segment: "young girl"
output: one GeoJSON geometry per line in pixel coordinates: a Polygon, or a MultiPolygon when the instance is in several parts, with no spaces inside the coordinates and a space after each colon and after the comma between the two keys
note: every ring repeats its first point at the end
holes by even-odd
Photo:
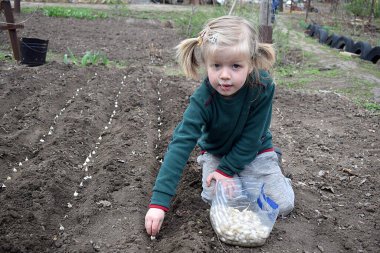
{"type": "Polygon", "coordinates": [[[179,62],[188,77],[198,78],[198,70],[199,64],[194,50],[199,49],[201,61],[205,66],[207,71],[207,76],[191,97],[189,105],[183,115],[183,119],[175,129],[154,186],[150,206],[145,218],[145,225],[147,233],[152,236],[156,236],[160,230],[165,214],[169,209],[171,199],[175,194],[178,183],[190,154],[197,144],[201,149],[203,154],[198,157],[198,162],[202,167],[202,181],[203,191],[201,195],[206,202],[211,203],[214,181],[226,179],[233,177],[251,177],[265,182],[265,192],[280,206],[280,214],[286,215],[294,208],[294,194],[290,184],[290,180],[284,177],[280,169],[277,156],[273,149],[271,133],[269,129],[271,120],[272,108],[272,102],[275,86],[267,71],[271,68],[275,60],[274,50],[271,45],[259,43],[257,34],[252,24],[243,18],[232,16],[223,16],[210,21],[200,33],[198,38],[192,38],[182,41],[176,48],[179,62]]]}

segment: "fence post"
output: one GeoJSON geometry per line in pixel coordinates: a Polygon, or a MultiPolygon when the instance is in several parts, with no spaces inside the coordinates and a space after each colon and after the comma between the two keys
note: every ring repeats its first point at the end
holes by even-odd
{"type": "Polygon", "coordinates": [[[14,0],[14,12],[16,13],[20,13],[21,8],[20,7],[20,0],[14,0]]]}
{"type": "Polygon", "coordinates": [[[271,18],[272,0],[262,0],[260,4],[259,25],[259,35],[261,42],[268,43],[272,43],[272,35],[273,29],[272,25],[271,18]]]}
{"type": "Polygon", "coordinates": [[[20,61],[20,50],[19,43],[16,30],[18,28],[23,28],[23,24],[15,24],[15,23],[10,2],[9,0],[0,0],[0,9],[4,12],[6,23],[5,25],[1,26],[0,27],[1,30],[8,30],[12,48],[13,52],[14,59],[17,61],[20,61]]]}

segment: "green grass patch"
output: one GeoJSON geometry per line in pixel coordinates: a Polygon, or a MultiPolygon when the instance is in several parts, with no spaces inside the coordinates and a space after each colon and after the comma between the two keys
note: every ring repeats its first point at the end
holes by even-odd
{"type": "Polygon", "coordinates": [[[289,81],[285,82],[285,86],[289,88],[296,89],[300,89],[305,88],[306,85],[311,82],[311,79],[309,78],[296,78],[298,79],[288,80],[289,81]]]}
{"type": "Polygon", "coordinates": [[[372,102],[364,102],[363,105],[365,109],[375,112],[380,112],[380,104],[372,102]]]}
{"type": "Polygon", "coordinates": [[[10,62],[15,61],[12,50],[8,51],[6,50],[0,49],[0,62],[10,62]]]}
{"type": "MultiPolygon", "coordinates": [[[[43,6],[45,7],[40,7],[37,9],[38,11],[42,11],[43,14],[50,17],[57,17],[72,18],[92,20],[97,19],[105,19],[109,17],[109,15],[107,12],[89,8],[75,7],[71,7],[49,6],[43,6]]],[[[26,13],[30,13],[35,12],[37,8],[28,7],[24,7],[23,9],[22,7],[22,12],[26,13]]]]}
{"type": "Polygon", "coordinates": [[[292,64],[288,65],[276,66],[274,70],[274,75],[276,79],[277,84],[290,88],[310,88],[310,89],[314,88],[308,85],[313,83],[317,80],[328,82],[333,78],[340,78],[344,74],[343,70],[339,69],[322,69],[318,67],[311,65],[302,65],[298,66],[292,64]]]}
{"type": "Polygon", "coordinates": [[[348,96],[350,96],[357,99],[365,101],[369,101],[373,100],[373,92],[372,92],[374,88],[380,86],[380,85],[357,77],[352,77],[351,79],[352,85],[347,86],[349,87],[340,88],[336,89],[348,96]],[[361,99],[357,98],[360,97],[361,99]]]}
{"type": "Polygon", "coordinates": [[[363,60],[361,59],[356,59],[358,64],[362,70],[362,73],[367,73],[372,75],[379,79],[380,79],[380,74],[379,67],[375,64],[371,63],[373,62],[363,60]]]}
{"type": "Polygon", "coordinates": [[[304,78],[308,77],[313,78],[327,78],[340,77],[344,73],[343,70],[339,69],[324,69],[318,68],[314,66],[306,66],[306,65],[298,67],[293,65],[287,65],[283,66],[279,66],[275,68],[275,73],[279,76],[284,78],[289,77],[304,78]]]}
{"type": "Polygon", "coordinates": [[[0,61],[6,61],[9,56],[10,55],[4,52],[0,51],[0,61]]]}
{"type": "Polygon", "coordinates": [[[322,82],[330,82],[340,80],[350,80],[346,87],[341,87],[337,88],[332,86],[331,90],[344,95],[348,97],[358,105],[368,110],[376,112],[380,112],[380,104],[375,102],[373,91],[375,87],[380,87],[379,83],[369,81],[362,78],[352,76],[344,70],[338,68],[336,69],[331,69],[323,70],[313,67],[309,67],[305,66],[297,67],[293,65],[288,65],[284,66],[277,66],[274,70],[274,75],[276,82],[278,85],[292,89],[313,89],[312,84],[317,81],[322,82]]]}
{"type": "Polygon", "coordinates": [[[280,66],[275,68],[274,70],[275,76],[282,78],[292,77],[298,73],[298,71],[294,66],[290,65],[286,65],[284,66],[280,66]]]}
{"type": "Polygon", "coordinates": [[[305,69],[303,72],[304,75],[308,75],[312,76],[316,78],[337,78],[341,77],[344,73],[345,72],[340,69],[329,69],[323,70],[319,68],[312,68],[308,69],[305,69]]]}

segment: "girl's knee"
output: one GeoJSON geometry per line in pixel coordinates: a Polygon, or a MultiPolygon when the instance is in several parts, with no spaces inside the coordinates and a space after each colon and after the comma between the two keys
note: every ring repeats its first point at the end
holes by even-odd
{"type": "Polygon", "coordinates": [[[279,203],[279,215],[283,216],[287,216],[294,208],[294,198],[288,198],[283,201],[282,200],[280,205],[279,203]]]}
{"type": "Polygon", "coordinates": [[[291,185],[291,181],[283,176],[279,179],[275,180],[271,182],[267,185],[267,194],[278,204],[279,208],[279,215],[285,216],[289,214],[294,208],[295,195],[291,185]]]}

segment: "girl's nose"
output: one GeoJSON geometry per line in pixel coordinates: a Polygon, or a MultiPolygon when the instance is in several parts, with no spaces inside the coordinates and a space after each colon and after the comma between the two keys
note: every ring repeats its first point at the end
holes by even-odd
{"type": "Polygon", "coordinates": [[[226,79],[230,79],[230,74],[228,68],[222,68],[220,74],[220,78],[224,80],[226,79]]]}

